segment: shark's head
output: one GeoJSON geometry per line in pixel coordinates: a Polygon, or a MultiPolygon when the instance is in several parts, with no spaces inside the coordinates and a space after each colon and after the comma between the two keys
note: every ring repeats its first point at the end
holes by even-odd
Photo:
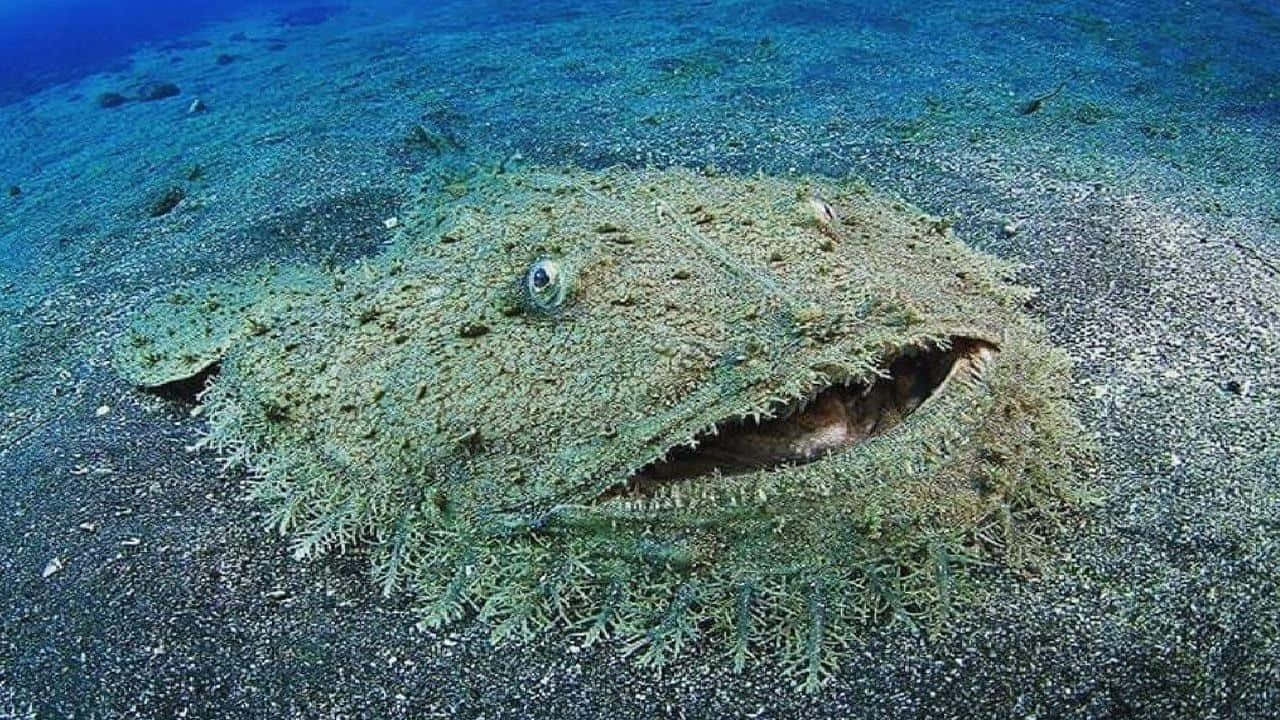
{"type": "Polygon", "coordinates": [[[529,171],[473,180],[459,200],[424,205],[389,251],[337,273],[275,271],[187,293],[145,314],[118,346],[117,367],[137,384],[156,386],[190,377],[216,361],[222,368],[204,396],[215,444],[249,463],[281,529],[296,530],[300,555],[366,541],[385,586],[414,585],[435,624],[476,608],[503,635],[564,621],[592,639],[618,633],[649,662],[662,662],[695,634],[722,635],[740,663],[758,647],[776,646],[813,681],[844,634],[883,614],[904,619],[947,606],[963,558],[1014,550],[1072,495],[1084,443],[1068,402],[1069,365],[1020,310],[1029,292],[1009,282],[1010,267],[962,246],[940,222],[858,186],[664,172],[529,171]]]}

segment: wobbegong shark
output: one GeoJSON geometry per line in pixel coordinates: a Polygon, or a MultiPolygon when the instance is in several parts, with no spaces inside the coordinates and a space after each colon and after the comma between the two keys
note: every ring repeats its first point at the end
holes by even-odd
{"type": "Polygon", "coordinates": [[[208,378],[199,400],[210,423],[203,444],[250,468],[256,497],[301,558],[360,547],[384,592],[409,591],[432,628],[472,615],[490,626],[495,643],[557,629],[589,644],[606,639],[645,666],[663,666],[693,644],[721,650],[736,670],[754,661],[777,662],[809,690],[821,684],[855,635],[881,622],[917,623],[944,617],[969,596],[971,563],[1022,563],[1085,499],[1091,441],[1074,414],[1069,359],[1022,308],[1033,292],[1013,282],[1014,266],[969,249],[941,222],[856,182],[653,170],[527,169],[474,173],[461,189],[422,197],[391,248],[345,267],[269,266],[173,292],[142,313],[118,340],[113,363],[126,380],[149,389],[208,378]]]}

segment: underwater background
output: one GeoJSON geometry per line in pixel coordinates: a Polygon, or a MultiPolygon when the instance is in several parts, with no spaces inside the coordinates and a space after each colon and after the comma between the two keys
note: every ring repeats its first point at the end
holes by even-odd
{"type": "Polygon", "coordinates": [[[1280,3],[1254,2],[591,2],[114,2],[0,4],[0,628],[0,718],[13,717],[957,717],[1280,717],[1280,18],[1280,3]],[[358,553],[298,564],[244,495],[248,477],[191,448],[205,426],[185,405],[135,391],[110,370],[110,347],[134,314],[171,289],[265,260],[344,264],[384,247],[425,181],[456,151],[478,160],[607,167],[683,166],[711,172],[856,177],[944,219],[970,245],[1023,265],[1019,280],[1040,289],[1029,308],[1076,361],[1077,404],[1102,447],[1094,477],[1103,497],[1053,549],[1057,564],[1030,578],[990,571],[992,598],[935,635],[892,625],[851,640],[851,658],[818,695],[798,693],[766,665],[734,675],[722,659],[695,653],[659,674],[634,667],[606,645],[583,649],[556,639],[494,650],[476,623],[423,632],[406,598],[381,598],[358,553]]]}

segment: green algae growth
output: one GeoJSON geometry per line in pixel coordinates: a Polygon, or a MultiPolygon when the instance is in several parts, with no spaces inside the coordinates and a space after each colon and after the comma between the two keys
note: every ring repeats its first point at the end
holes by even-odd
{"type": "Polygon", "coordinates": [[[937,621],[969,593],[968,564],[991,560],[1021,562],[1081,498],[1089,444],[1070,407],[1070,362],[1020,309],[1031,293],[1010,281],[1010,266],[969,249],[934,219],[852,183],[706,176],[686,171],[528,170],[471,176],[463,192],[425,196],[394,247],[339,271],[277,268],[178,292],[144,313],[116,345],[116,368],[135,384],[157,387],[219,367],[201,398],[211,427],[206,443],[253,470],[255,492],[300,557],[363,547],[385,592],[411,591],[431,627],[475,613],[500,641],[558,628],[588,643],[610,638],[642,664],[660,666],[694,643],[723,651],[737,669],[757,658],[782,664],[806,688],[817,687],[855,635],[876,623],[937,621]]]}

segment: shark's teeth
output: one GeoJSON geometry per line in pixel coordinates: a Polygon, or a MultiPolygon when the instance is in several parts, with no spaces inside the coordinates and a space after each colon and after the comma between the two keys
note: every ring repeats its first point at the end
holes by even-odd
{"type": "MultiPolygon", "coordinates": [[[[743,407],[658,451],[651,461],[635,470],[628,481],[603,493],[601,499],[640,499],[636,512],[655,512],[664,509],[693,507],[705,502],[723,504],[728,483],[718,482],[719,476],[781,469],[814,461],[887,432],[946,393],[948,386],[980,391],[999,350],[993,343],[979,338],[954,337],[891,352],[878,367],[858,365],[856,373],[843,365],[831,364],[809,373],[792,393],[784,390],[760,399],[755,406],[743,407]]],[[[933,453],[946,453],[946,447],[927,449],[933,453]]]]}
{"type": "Polygon", "coordinates": [[[995,359],[995,353],[991,348],[983,346],[976,349],[968,358],[967,377],[963,378],[964,384],[971,387],[981,384],[995,359]]]}

